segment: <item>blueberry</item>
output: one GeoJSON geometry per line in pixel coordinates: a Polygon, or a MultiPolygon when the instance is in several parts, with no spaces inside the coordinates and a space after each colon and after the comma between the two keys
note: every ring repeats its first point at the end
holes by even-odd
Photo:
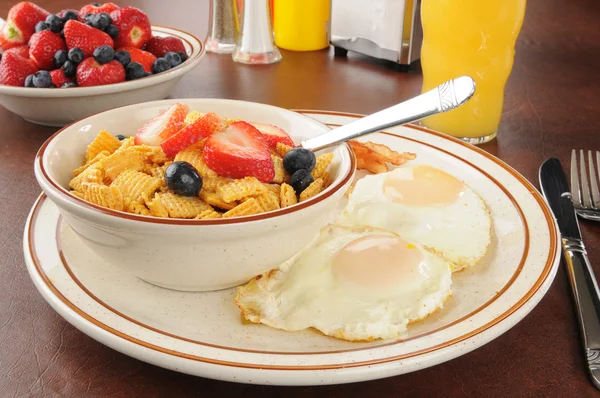
{"type": "Polygon", "coordinates": [[[170,69],[171,67],[168,61],[164,58],[157,58],[154,62],[152,66],[152,72],[155,74],[161,73],[170,69]]]}
{"type": "Polygon", "coordinates": [[[40,70],[33,75],[32,82],[35,87],[40,88],[48,88],[52,84],[52,80],[51,76],[49,72],[44,70],[40,70]]]}
{"type": "Polygon", "coordinates": [[[25,80],[24,85],[24,87],[34,87],[33,82],[33,75],[28,75],[25,80]]]}
{"type": "Polygon", "coordinates": [[[174,162],[167,167],[164,177],[168,188],[176,194],[184,196],[197,196],[202,187],[202,179],[196,169],[191,164],[181,161],[174,162]]]}
{"type": "Polygon", "coordinates": [[[63,30],[61,30],[59,34],[62,39],[65,40],[64,32],[64,28],[63,30]]]}
{"type": "Polygon", "coordinates": [[[54,14],[49,14],[45,21],[45,22],[49,30],[55,33],[57,33],[61,31],[63,27],[63,22],[61,18],[54,14]]]}
{"type": "Polygon", "coordinates": [[[90,23],[96,14],[90,13],[89,13],[84,15],[84,21],[90,21],[90,23]]]}
{"type": "Polygon", "coordinates": [[[62,67],[65,76],[70,77],[74,77],[76,73],[77,65],[73,62],[69,60],[67,60],[62,67]]]}
{"type": "Polygon", "coordinates": [[[187,54],[185,52],[181,51],[179,51],[178,53],[177,51],[177,56],[178,54],[180,58],[182,63],[186,61],[188,58],[187,54]]]}
{"type": "Polygon", "coordinates": [[[119,134],[120,135],[116,135],[116,138],[120,141],[125,140],[123,139],[127,138],[126,136],[119,134]]]}
{"type": "Polygon", "coordinates": [[[47,29],[48,28],[45,21],[39,21],[35,26],[35,31],[36,33],[47,29]]]}
{"type": "Polygon", "coordinates": [[[91,27],[93,27],[93,22],[91,20],[87,20],[83,23],[85,23],[85,25],[87,25],[91,27]]]}
{"type": "Polygon", "coordinates": [[[298,195],[305,190],[314,180],[314,179],[308,170],[304,169],[300,169],[293,173],[291,177],[290,184],[293,188],[298,195]]]}
{"type": "Polygon", "coordinates": [[[91,5],[95,7],[99,7],[103,4],[96,2],[91,3],[91,5]]]}
{"type": "Polygon", "coordinates": [[[83,51],[79,48],[73,48],[69,50],[68,55],[68,59],[74,63],[77,64],[81,62],[85,57],[85,55],[83,51]]]}
{"type": "Polygon", "coordinates": [[[96,61],[100,64],[105,64],[111,62],[114,58],[114,49],[111,47],[107,45],[103,45],[99,47],[98,47],[94,50],[93,55],[96,61]]]}
{"type": "Polygon", "coordinates": [[[68,10],[63,14],[62,19],[63,24],[70,20],[73,20],[78,21],[79,18],[77,12],[76,12],[73,10],[68,10]]]}
{"type": "Polygon", "coordinates": [[[78,85],[77,83],[73,82],[66,82],[66,84],[65,82],[61,88],[66,88],[77,87],[78,85]]]}
{"type": "Polygon", "coordinates": [[[171,67],[175,67],[181,64],[181,59],[177,53],[171,52],[167,52],[164,57],[169,63],[171,67]]]}
{"type": "Polygon", "coordinates": [[[127,65],[125,69],[126,71],[126,80],[133,80],[138,79],[144,77],[145,73],[145,71],[143,67],[140,63],[134,62],[132,62],[127,65]]]}
{"type": "Polygon", "coordinates": [[[144,77],[147,77],[153,75],[153,73],[151,72],[145,72],[144,75],[144,77]]]}
{"type": "Polygon", "coordinates": [[[309,150],[302,148],[294,148],[287,152],[283,159],[283,164],[288,173],[293,174],[300,169],[304,169],[310,172],[315,166],[316,162],[316,158],[313,152],[309,150]]]}
{"type": "Polygon", "coordinates": [[[54,57],[53,57],[56,68],[61,68],[67,60],[68,59],[67,52],[68,51],[62,50],[58,50],[54,55],[54,57]]]}
{"type": "Polygon", "coordinates": [[[100,30],[105,30],[111,23],[111,19],[108,13],[98,13],[91,19],[92,23],[92,26],[100,30]]]}
{"type": "Polygon", "coordinates": [[[129,52],[124,50],[119,50],[121,51],[117,51],[114,55],[114,59],[121,63],[125,68],[131,61],[131,57],[129,52]]]}
{"type": "Polygon", "coordinates": [[[119,31],[118,26],[110,24],[105,30],[105,31],[111,38],[116,39],[119,33],[119,31]]]}
{"type": "Polygon", "coordinates": [[[57,88],[57,87],[54,83],[50,83],[50,85],[48,85],[48,88],[57,88]]]}

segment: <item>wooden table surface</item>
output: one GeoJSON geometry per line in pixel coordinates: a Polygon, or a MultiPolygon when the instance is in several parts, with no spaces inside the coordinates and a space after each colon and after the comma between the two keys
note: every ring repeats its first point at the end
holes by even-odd
{"type": "MultiPolygon", "coordinates": [[[[508,332],[478,350],[446,363],[414,373],[387,379],[348,385],[313,387],[271,387],[234,384],[193,377],[156,367],[128,357],[102,345],[78,331],[55,313],[37,292],[26,271],[22,251],[22,235],[26,217],[40,190],[33,176],[33,160],[38,148],[55,130],[30,124],[0,107],[0,318],[0,397],[54,396],[75,397],[111,396],[118,397],[254,395],[291,397],[310,395],[340,397],[354,394],[367,397],[394,396],[580,397],[599,395],[587,379],[566,273],[561,269],[547,295],[530,315],[508,332]]],[[[512,166],[537,185],[537,169],[545,158],[556,155],[566,164],[572,147],[600,150],[600,4],[595,0],[530,0],[524,26],[518,42],[515,66],[506,90],[506,104],[498,138],[483,147],[512,166]]],[[[251,67],[234,64],[228,56],[208,55],[197,69],[184,77],[171,96],[228,98],[262,102],[286,108],[320,109],[362,113],[370,113],[399,102],[419,93],[422,78],[418,70],[407,73],[394,71],[382,62],[354,55],[347,58],[334,58],[333,51],[298,53],[283,51],[283,62],[277,65],[251,67]]],[[[147,11],[153,23],[174,26],[190,31],[203,39],[207,30],[208,0],[139,0],[120,2],[135,5],[147,11]]],[[[584,222],[583,231],[596,272],[600,274],[600,227],[584,222]]],[[[40,5],[52,12],[65,8],[80,8],[85,1],[37,0],[40,5]]],[[[15,0],[0,3],[0,15],[4,17],[15,0]]]]}

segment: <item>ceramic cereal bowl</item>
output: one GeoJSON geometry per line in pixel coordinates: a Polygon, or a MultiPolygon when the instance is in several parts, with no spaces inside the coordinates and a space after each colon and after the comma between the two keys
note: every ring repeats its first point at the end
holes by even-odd
{"type": "Polygon", "coordinates": [[[183,41],[189,59],[179,66],[163,73],[136,80],[115,84],[90,87],[78,87],[66,89],[48,89],[17,87],[0,85],[0,105],[14,113],[33,123],[51,126],[62,126],[93,114],[117,107],[147,101],[157,100],[166,98],[183,76],[197,66],[206,53],[202,42],[192,34],[177,29],[153,25],[152,29],[153,35],[164,37],[170,36],[179,38],[183,41]]]}
{"type": "Polygon", "coordinates": [[[296,253],[314,238],[352,182],[355,168],[355,158],[347,145],[341,145],[334,150],[334,159],[329,169],[333,183],[318,195],[291,207],[257,215],[226,219],[202,220],[160,219],[106,209],[84,201],[70,194],[67,187],[73,172],[82,162],[86,147],[102,128],[114,134],[132,135],[144,123],[172,104],[182,102],[201,112],[214,112],[221,116],[277,125],[287,131],[296,143],[323,133],[330,128],[305,116],[284,109],[262,104],[229,100],[203,99],[179,99],[141,103],[115,109],[94,115],[65,127],[45,142],[35,160],[35,175],[44,192],[58,207],[64,219],[78,235],[82,245],[86,245],[96,254],[134,275],[152,284],[181,291],[210,291],[236,286],[278,265],[296,253]]]}

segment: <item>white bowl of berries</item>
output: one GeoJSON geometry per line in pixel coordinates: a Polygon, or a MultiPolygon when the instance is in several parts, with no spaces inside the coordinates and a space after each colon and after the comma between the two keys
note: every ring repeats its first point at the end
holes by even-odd
{"type": "Polygon", "coordinates": [[[0,62],[0,105],[31,122],[51,126],[62,126],[96,113],[113,108],[140,102],[166,98],[182,76],[197,66],[205,53],[203,43],[192,34],[173,28],[151,25],[147,15],[141,10],[134,7],[120,7],[112,3],[86,5],[80,11],[68,9],[52,14],[31,2],[21,2],[12,7],[0,32],[0,48],[3,52],[0,62]]]}

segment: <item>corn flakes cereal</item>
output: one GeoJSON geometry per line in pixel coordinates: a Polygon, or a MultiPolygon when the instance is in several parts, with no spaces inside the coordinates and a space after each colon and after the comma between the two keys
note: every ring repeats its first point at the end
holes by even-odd
{"type": "Polygon", "coordinates": [[[280,185],[276,184],[264,184],[262,185],[266,188],[265,189],[271,192],[276,195],[279,195],[280,191],[280,185]]]}
{"type": "Polygon", "coordinates": [[[222,214],[214,210],[206,210],[194,218],[197,219],[208,219],[221,218],[223,217],[222,214]]]}
{"type": "Polygon", "coordinates": [[[288,207],[297,203],[298,201],[295,191],[291,186],[285,183],[281,184],[280,199],[281,208],[283,208],[288,207]]]}
{"type": "Polygon", "coordinates": [[[157,195],[153,199],[149,200],[145,197],[144,199],[147,206],[151,215],[158,217],[165,218],[169,217],[168,209],[166,207],[157,195]]]}
{"type": "Polygon", "coordinates": [[[279,195],[274,194],[270,190],[260,194],[253,197],[258,203],[262,209],[266,212],[276,210],[280,208],[280,202],[279,195]]]}
{"type": "Polygon", "coordinates": [[[117,150],[121,146],[121,142],[112,134],[105,130],[101,130],[92,142],[87,148],[86,155],[86,161],[89,161],[96,157],[101,151],[107,150],[111,154],[117,150]]]}
{"type": "Polygon", "coordinates": [[[75,177],[85,170],[90,166],[109,156],[110,152],[106,150],[99,153],[91,160],[87,162],[82,166],[74,170],[73,175],[75,177]]]}
{"type": "Polygon", "coordinates": [[[136,145],[131,148],[142,153],[144,156],[147,163],[156,164],[161,164],[169,161],[169,159],[160,146],[136,145]]]}
{"type": "Polygon", "coordinates": [[[231,210],[239,204],[235,201],[231,202],[226,202],[222,200],[221,196],[214,192],[208,191],[202,189],[199,194],[200,198],[210,205],[214,207],[224,210],[231,210]]]}
{"type": "Polygon", "coordinates": [[[113,181],[111,185],[121,191],[124,197],[126,197],[133,202],[142,203],[145,197],[149,198],[159,189],[162,184],[161,180],[150,176],[144,173],[133,170],[127,170],[122,173],[113,181]]]}
{"type": "Polygon", "coordinates": [[[166,208],[170,217],[175,218],[194,218],[207,210],[212,210],[212,207],[201,199],[197,197],[190,197],[180,196],[170,192],[164,193],[157,193],[156,196],[166,208]]]}
{"type": "Polygon", "coordinates": [[[321,178],[322,178],[324,182],[324,186],[325,188],[331,185],[331,183],[332,183],[330,174],[328,172],[324,172],[321,178]]]}
{"type": "Polygon", "coordinates": [[[83,195],[83,199],[90,202],[110,209],[123,211],[124,206],[124,202],[122,194],[118,189],[97,183],[89,182],[83,182],[81,185],[81,191],[83,195]]]}
{"type": "Polygon", "coordinates": [[[106,158],[97,163],[103,168],[105,173],[105,180],[111,182],[115,180],[120,173],[131,170],[140,171],[144,169],[146,164],[144,154],[130,147],[122,151],[114,153],[106,158]]]}
{"type": "Polygon", "coordinates": [[[135,137],[127,137],[121,141],[121,145],[117,150],[116,152],[122,151],[126,149],[135,145],[135,137]]]}
{"type": "Polygon", "coordinates": [[[127,200],[125,202],[125,210],[128,212],[132,213],[146,216],[150,216],[152,215],[148,208],[143,204],[135,201],[127,200]]]}
{"type": "Polygon", "coordinates": [[[311,174],[315,180],[322,177],[325,172],[332,161],[333,157],[333,153],[328,153],[322,154],[316,157],[316,162],[315,166],[311,172],[311,174]]]}
{"type": "Polygon", "coordinates": [[[232,209],[224,213],[223,216],[224,218],[244,216],[252,215],[262,213],[263,211],[256,199],[250,198],[232,209]]]}
{"type": "Polygon", "coordinates": [[[285,181],[289,182],[290,177],[283,165],[283,160],[281,157],[275,156],[272,155],[273,163],[275,171],[275,175],[272,181],[274,183],[280,184],[284,182],[285,181]]]}
{"type": "Polygon", "coordinates": [[[293,149],[292,147],[287,145],[280,142],[279,141],[276,145],[276,149],[280,156],[283,157],[284,157],[287,152],[289,152],[289,150],[293,149]]]}
{"type": "Polygon", "coordinates": [[[322,192],[324,183],[323,183],[323,179],[319,178],[315,180],[299,195],[299,199],[300,201],[301,202],[310,198],[318,194],[318,193],[322,192]]]}
{"type": "Polygon", "coordinates": [[[185,125],[190,124],[197,120],[198,119],[204,116],[204,113],[201,113],[197,111],[192,111],[188,113],[184,121],[185,125]]]}
{"type": "Polygon", "coordinates": [[[231,202],[259,194],[265,191],[266,189],[260,181],[254,177],[245,177],[245,178],[233,181],[225,185],[217,187],[216,193],[226,202],[231,202]]]}
{"type": "Polygon", "coordinates": [[[71,180],[69,183],[70,188],[77,191],[81,191],[81,185],[85,182],[90,182],[102,184],[104,177],[104,173],[100,166],[100,162],[97,162],[89,167],[71,180]]]}
{"type": "Polygon", "coordinates": [[[83,193],[80,192],[75,190],[72,190],[69,192],[73,195],[82,199],[84,199],[84,197],[83,193]]]}
{"type": "Polygon", "coordinates": [[[175,157],[174,161],[184,161],[191,164],[198,172],[203,179],[215,179],[219,176],[205,164],[203,157],[202,151],[203,145],[203,140],[201,142],[194,144],[183,150],[178,153],[175,157]]]}
{"type": "Polygon", "coordinates": [[[202,190],[212,192],[216,192],[216,191],[218,187],[226,185],[235,180],[227,178],[226,177],[216,176],[217,177],[209,178],[210,177],[204,178],[203,176],[203,181],[202,190]]]}
{"type": "Polygon", "coordinates": [[[147,165],[147,166],[144,170],[146,173],[156,178],[163,179],[164,181],[164,175],[168,166],[173,163],[171,161],[167,161],[169,162],[166,162],[162,165],[147,165]]]}

